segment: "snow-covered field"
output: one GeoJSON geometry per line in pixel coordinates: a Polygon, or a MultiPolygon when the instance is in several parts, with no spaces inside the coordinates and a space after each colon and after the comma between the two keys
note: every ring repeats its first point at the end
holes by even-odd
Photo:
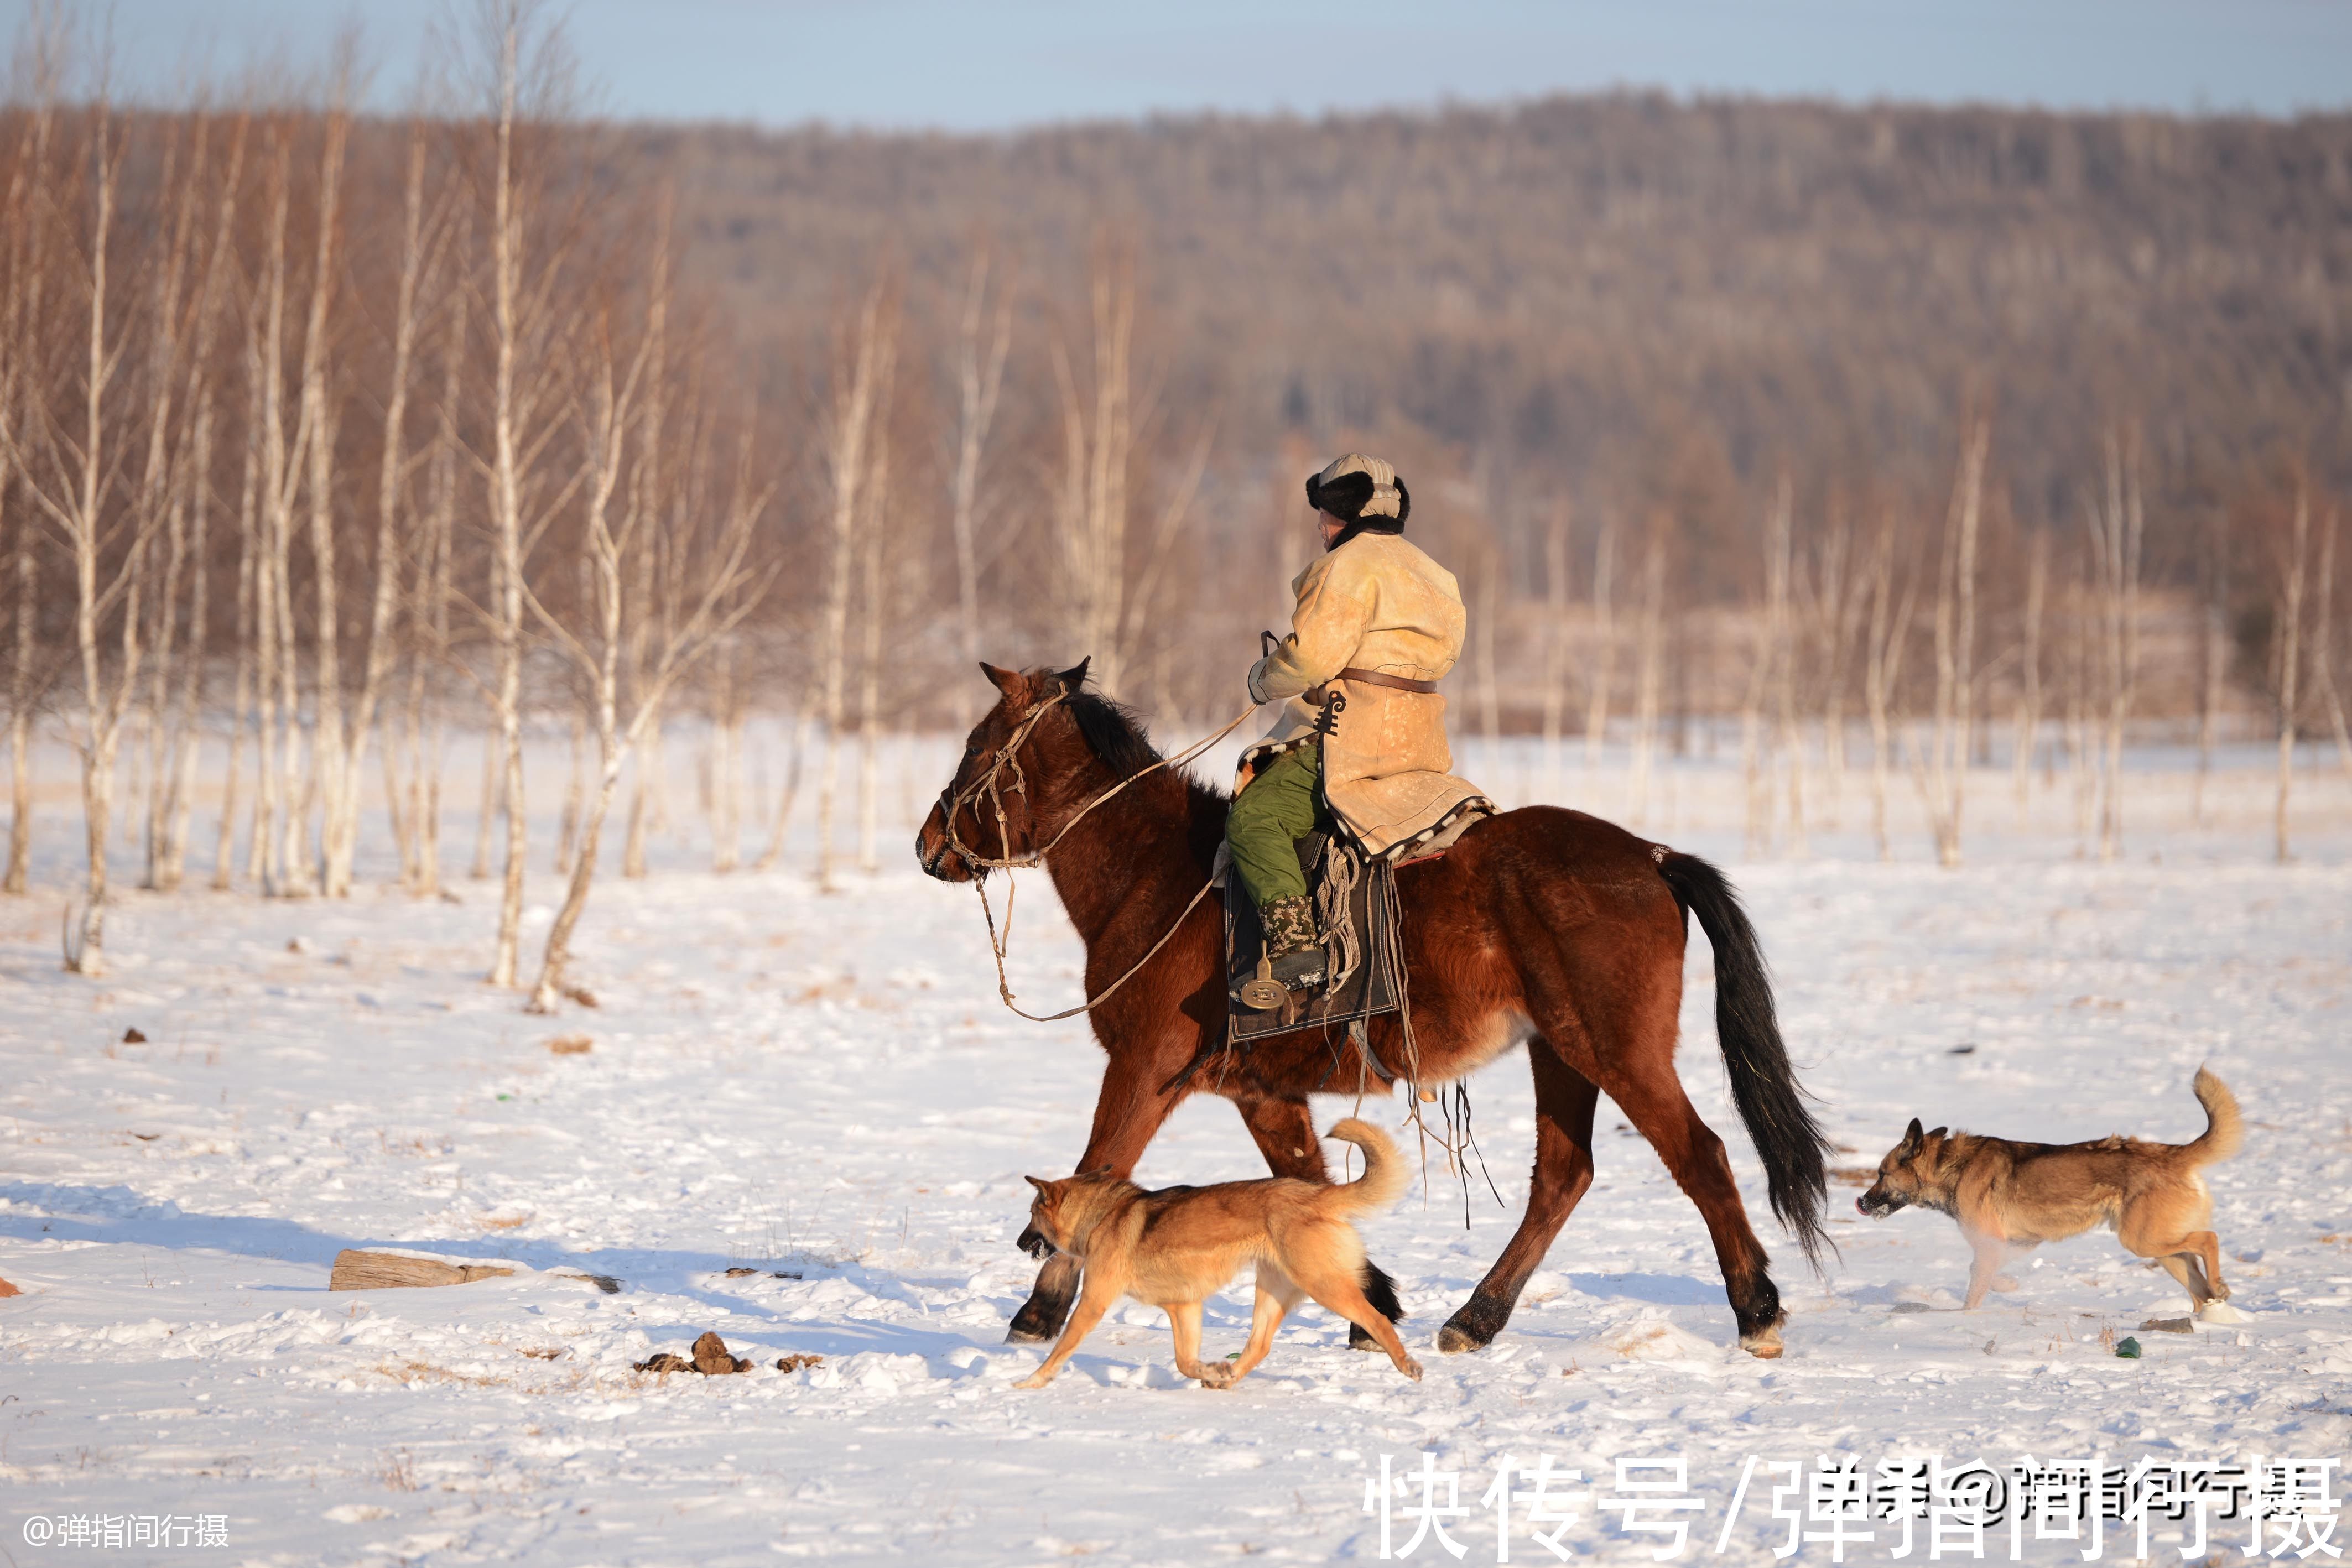
{"type": "MultiPolygon", "coordinates": [[[[1865,1223],[1832,1188],[1836,1265],[1814,1281],[1768,1218],[1753,1156],[1723,1095],[1706,943],[1694,939],[1681,1067],[1702,1113],[1727,1138],[1791,1311],[1783,1361],[1743,1356],[1698,1216],[1604,1102],[1594,1186],[1490,1351],[1446,1358],[1430,1342],[1516,1225],[1533,1136],[1525,1061],[1509,1055],[1470,1085],[1496,1199],[1433,1169],[1426,1192],[1364,1227],[1374,1257],[1399,1277],[1425,1381],[1411,1385],[1311,1306],[1238,1391],[1213,1394],[1176,1379],[1160,1312],[1116,1312],[1047,1391],[1013,1390],[1040,1352],[1001,1343],[1034,1267],[1013,1249],[1033,1173],[1065,1174],[1082,1145],[1101,1060],[1078,1022],[1035,1027],[998,1007],[971,895],[915,873],[897,815],[938,782],[890,793],[886,870],[821,899],[801,872],[711,877],[679,850],[650,882],[602,883],[580,946],[599,1008],[537,1019],[479,983],[492,905],[488,883],[423,905],[371,889],[346,904],[126,894],[109,932],[115,973],[95,984],[58,972],[56,931],[66,880],[0,914],[0,1274],[24,1293],[0,1302],[0,1554],[18,1568],[59,1562],[739,1563],[790,1555],[975,1564],[1380,1557],[1365,1483],[1381,1470],[1457,1472],[1466,1561],[1494,1561],[1497,1527],[1480,1501],[1502,1456],[1574,1468],[1617,1496],[1621,1458],[1683,1459],[1695,1510],[1685,1560],[1765,1563],[1783,1538],[1768,1464],[1941,1454],[1948,1462],[2337,1459],[2352,1448],[2352,822],[2341,781],[2306,784],[2298,864],[2270,864],[2264,777],[2232,775],[2221,827],[2198,833],[2156,783],[2116,864],[2076,861],[2068,831],[2009,831],[2004,779],[1985,776],[1986,848],[1964,869],[1860,859],[1858,798],[1805,860],[1743,862],[1725,778],[1692,767],[1674,842],[1727,862],[1773,957],[1789,1039],[1847,1166],[1872,1166],[1910,1116],[2022,1138],[2194,1134],[2189,1074],[2209,1061],[2246,1107],[2248,1149],[2209,1175],[2241,1325],[2142,1333],[2187,1299],[2103,1234],[2043,1249],[1981,1312],[1956,1311],[1968,1254],[1950,1221],[1921,1212],[1865,1223]],[[451,1289],[328,1293],[333,1255],[362,1244],[514,1265],[514,1274],[451,1289]],[[713,1329],[756,1366],[748,1375],[637,1375],[631,1365],[713,1329]],[[108,1519],[182,1521],[170,1548],[67,1544],[108,1519]],[[1725,1519],[1748,1459],[1759,1461],[1738,1518],[1725,1519]]],[[[1263,1174],[1233,1111],[1205,1099],[1181,1110],[1138,1172],[1151,1186],[1263,1174]]],[[[1014,982],[1031,1006],[1074,998],[1078,951],[1040,881],[1022,895],[1014,982]]],[[[1559,1539],[1580,1553],[1631,1563],[1670,1542],[1587,1500],[1559,1539]]],[[[1212,1303],[1208,1354],[1240,1347],[1246,1288],[1212,1303]]],[[[2080,1561],[2083,1545],[2027,1533],[2025,1561],[2080,1561]]],[[[1512,1562],[1553,1561],[1513,1518],[1512,1562]]],[[[1845,1560],[1891,1562],[1893,1525],[1845,1560]]],[[[2181,1525],[2160,1522],[2158,1561],[2181,1561],[2181,1525]]],[[[2247,1524],[2212,1526],[2230,1563],[2247,1524]]],[[[1453,1562],[1427,1537],[1411,1560],[1453,1562]]]]}

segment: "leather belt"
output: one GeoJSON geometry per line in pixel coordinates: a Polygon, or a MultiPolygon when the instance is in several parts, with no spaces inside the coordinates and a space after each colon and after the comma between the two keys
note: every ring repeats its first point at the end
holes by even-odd
{"type": "MultiPolygon", "coordinates": [[[[1336,679],[1385,687],[1420,695],[1435,695],[1439,689],[1438,683],[1399,676],[1354,666],[1341,668],[1336,679]]],[[[1327,682],[1301,695],[1310,706],[1319,706],[1331,685],[1327,682]]]]}
{"type": "Polygon", "coordinates": [[[1435,695],[1439,689],[1438,682],[1408,678],[1349,665],[1339,672],[1339,679],[1424,695],[1435,695]]]}

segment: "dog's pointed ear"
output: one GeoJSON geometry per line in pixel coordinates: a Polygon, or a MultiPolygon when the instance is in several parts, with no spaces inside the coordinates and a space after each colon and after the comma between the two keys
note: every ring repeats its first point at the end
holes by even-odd
{"type": "Polygon", "coordinates": [[[1070,669],[1057,673],[1054,678],[1066,694],[1075,694],[1083,686],[1092,659],[1090,654],[1070,669]]]}
{"type": "Polygon", "coordinates": [[[1935,1142],[1939,1142],[1947,1138],[1949,1127],[1940,1126],[1932,1130],[1926,1134],[1927,1141],[1935,1142]]]}
{"type": "Polygon", "coordinates": [[[1923,1145],[1925,1136],[1921,1121],[1915,1116],[1910,1122],[1906,1134],[1898,1148],[1898,1153],[1906,1156],[1917,1151],[1923,1145]]]}
{"type": "Polygon", "coordinates": [[[979,665],[982,672],[1003,695],[1016,701],[1025,698],[1028,682],[1017,672],[999,668],[982,661],[979,665]]]}
{"type": "Polygon", "coordinates": [[[1034,1187],[1042,1194],[1049,1194],[1053,1189],[1055,1184],[1049,1180],[1033,1176],[1024,1176],[1024,1179],[1034,1187]]]}

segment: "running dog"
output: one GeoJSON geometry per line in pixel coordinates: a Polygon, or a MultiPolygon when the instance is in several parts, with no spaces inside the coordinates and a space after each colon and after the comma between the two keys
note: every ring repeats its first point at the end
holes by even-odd
{"type": "Polygon", "coordinates": [[[1211,1387],[1230,1387],[1263,1360],[1282,1321],[1302,1298],[1309,1298],[1369,1333],[1404,1376],[1418,1381],[1423,1369],[1406,1352],[1390,1319],[1396,1308],[1392,1281],[1370,1263],[1350,1217],[1385,1209],[1402,1195],[1409,1176],[1391,1139],[1377,1128],[1352,1117],[1335,1124],[1328,1135],[1364,1151],[1366,1173],[1354,1183],[1335,1186],[1284,1177],[1150,1191],[1100,1172],[1055,1181],[1026,1177],[1037,1190],[1019,1246],[1041,1260],[1061,1251],[1083,1261],[1081,1294],[1063,1333],[1042,1366],[1017,1386],[1036,1389],[1050,1382],[1109,1307],[1124,1296],[1165,1309],[1171,1321],[1179,1373],[1211,1387]],[[1205,1364],[1200,1360],[1202,1304],[1255,1260],[1256,1293],[1251,1335],[1237,1362],[1205,1364]]]}
{"type": "Polygon", "coordinates": [[[1878,1219],[1915,1204],[1956,1218],[1974,1252],[1965,1308],[1975,1311],[1994,1283],[2004,1253],[2080,1235],[2105,1222],[2129,1252],[2156,1260],[2186,1288],[2198,1312],[2231,1295],[2221,1275],[2218,1238],[2210,1227],[2213,1200],[2199,1169],[2237,1155],[2243,1141],[2242,1119],[2235,1098],[2218,1077],[2200,1067],[2192,1084],[2209,1124],[2199,1138],[2180,1146],[2118,1136],[2064,1145],[2023,1143],[1938,1129],[1925,1133],[1917,1118],[1879,1165],[1875,1182],[1855,1204],[1862,1215],[1878,1219]]]}

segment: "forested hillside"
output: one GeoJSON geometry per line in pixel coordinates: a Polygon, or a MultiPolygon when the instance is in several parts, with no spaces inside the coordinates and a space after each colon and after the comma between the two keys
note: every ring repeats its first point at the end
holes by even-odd
{"type": "Polygon", "coordinates": [[[2154,569],[2186,580],[2201,516],[2300,457],[2328,483],[2352,475],[2352,116],[2269,121],[1616,97],[1308,121],[1205,119],[1061,128],[987,139],[644,127],[626,138],[636,159],[677,176],[694,258],[784,389],[846,292],[883,256],[904,264],[909,308],[949,330],[973,247],[992,244],[1021,269],[1024,299],[1013,383],[1033,387],[1036,422],[1053,421],[1046,335],[1084,327],[1089,256],[1130,245],[1145,299],[1143,330],[1178,424],[1192,408],[1216,410],[1221,469],[1262,469],[1291,433],[1318,453],[1348,432],[1404,446],[1481,485],[1527,577],[1540,580],[1540,544],[1516,517],[1564,494],[1585,509],[1670,510],[1689,546],[1695,594],[1731,597],[1759,571],[1739,549],[1783,466],[1815,511],[1831,486],[1934,494],[1949,482],[1964,407],[1988,412],[1997,492],[2024,526],[2074,526],[2101,480],[2103,437],[2121,423],[2145,429],[2154,569]]]}

